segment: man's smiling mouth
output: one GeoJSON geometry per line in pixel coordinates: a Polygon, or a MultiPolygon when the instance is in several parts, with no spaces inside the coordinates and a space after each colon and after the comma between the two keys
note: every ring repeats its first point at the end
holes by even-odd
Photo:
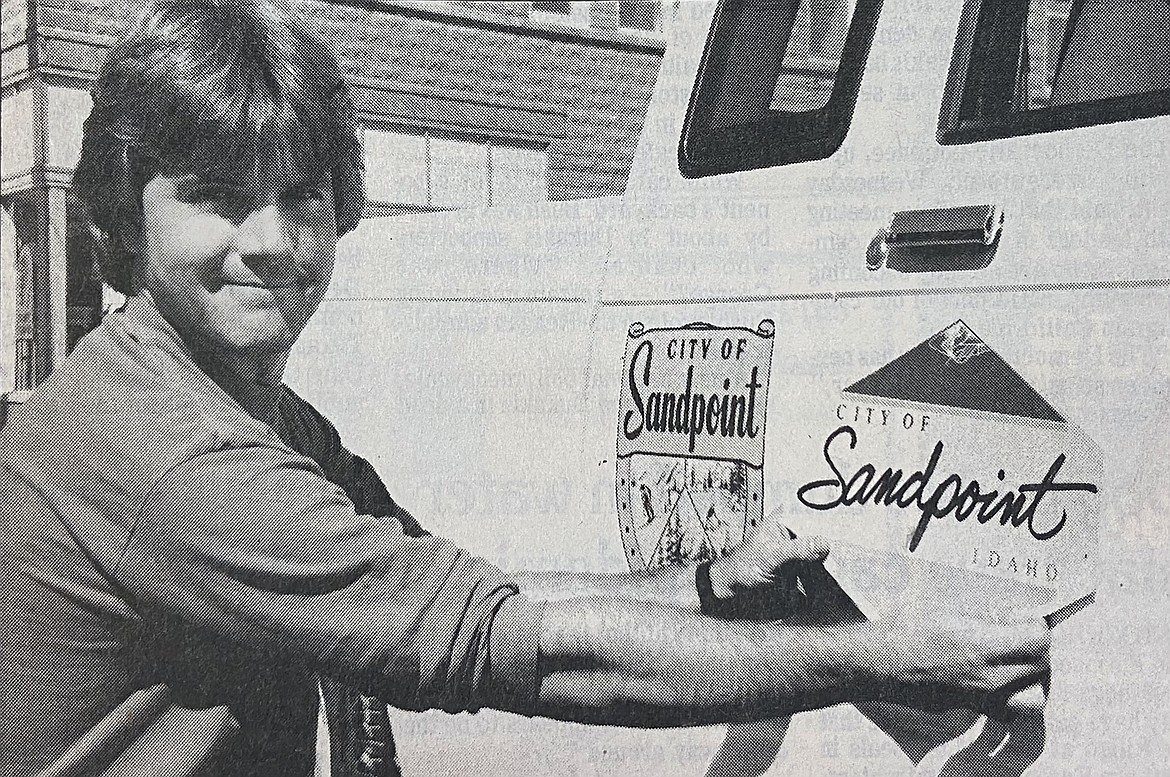
{"type": "Polygon", "coordinates": [[[283,281],[273,282],[255,281],[231,279],[224,279],[221,285],[272,290],[279,290],[297,288],[303,285],[295,281],[283,281]]]}

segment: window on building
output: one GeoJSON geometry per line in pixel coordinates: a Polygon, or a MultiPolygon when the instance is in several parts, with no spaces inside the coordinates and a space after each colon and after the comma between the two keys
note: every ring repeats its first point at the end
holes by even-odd
{"type": "Polygon", "coordinates": [[[1014,0],[967,0],[940,114],[939,142],[955,144],[1107,123],[1170,113],[1170,5],[1164,0],[1014,0]]]}
{"type": "Polygon", "coordinates": [[[43,200],[34,193],[26,191],[11,196],[6,204],[13,229],[13,244],[6,248],[7,260],[14,262],[11,277],[13,289],[0,288],[0,294],[9,295],[3,300],[6,316],[5,325],[13,328],[8,334],[13,352],[4,359],[12,358],[13,380],[12,390],[21,391],[32,390],[47,373],[46,307],[47,260],[38,261],[38,235],[45,230],[46,213],[43,200]]]}
{"type": "Polygon", "coordinates": [[[535,21],[539,21],[559,25],[564,25],[588,29],[590,25],[590,3],[578,0],[573,2],[566,1],[554,2],[531,2],[531,18],[535,21]]]}
{"type": "Polygon", "coordinates": [[[37,311],[36,306],[37,269],[33,254],[33,245],[27,244],[18,244],[16,258],[16,283],[14,333],[15,383],[13,388],[17,391],[33,390],[37,381],[37,375],[35,353],[37,311]]]}
{"type": "Polygon", "coordinates": [[[880,0],[747,0],[720,4],[711,27],[680,141],[679,162],[683,176],[696,177],[821,159],[832,154],[845,139],[881,4],[880,0]]]}
{"type": "Polygon", "coordinates": [[[548,157],[546,149],[514,146],[496,141],[368,129],[364,132],[368,198],[370,215],[386,215],[534,202],[548,200],[548,157]]]}
{"type": "Polygon", "coordinates": [[[618,23],[621,28],[653,32],[661,29],[661,2],[643,2],[622,0],[618,5],[618,23]]]}
{"type": "Polygon", "coordinates": [[[571,2],[533,2],[529,5],[531,18],[538,22],[604,31],[622,30],[639,34],[652,33],[650,37],[659,38],[662,28],[662,2],[640,0],[604,0],[596,2],[589,0],[575,0],[571,2]]]}
{"type": "MultiPolygon", "coordinates": [[[[0,271],[0,320],[7,329],[0,338],[6,351],[0,358],[0,391],[30,391],[48,375],[54,345],[50,317],[53,306],[48,236],[55,227],[49,225],[48,196],[44,190],[31,189],[5,197],[4,209],[11,223],[11,244],[7,231],[0,260],[12,264],[0,271]]],[[[65,232],[65,350],[67,351],[101,319],[102,283],[95,262],[95,254],[82,207],[71,198],[66,204],[65,232]]]]}
{"type": "Polygon", "coordinates": [[[548,164],[547,151],[496,145],[490,147],[490,183],[492,204],[513,204],[544,201],[548,200],[548,164]]]}
{"type": "Polygon", "coordinates": [[[472,11],[478,14],[489,13],[509,17],[527,18],[530,8],[526,3],[506,0],[449,0],[449,4],[456,7],[472,11]]]}

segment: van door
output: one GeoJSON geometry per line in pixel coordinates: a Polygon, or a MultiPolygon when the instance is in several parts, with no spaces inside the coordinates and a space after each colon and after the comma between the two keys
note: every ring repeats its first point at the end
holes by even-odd
{"type": "MultiPolygon", "coordinates": [[[[1168,645],[1167,479],[1170,276],[1164,250],[1170,244],[1166,3],[815,0],[735,3],[676,3],[667,53],[624,198],[366,222],[338,260],[338,279],[289,372],[427,527],[508,568],[556,567],[611,571],[715,552],[765,518],[834,537],[833,572],[868,614],[986,617],[1057,616],[1046,745],[1028,774],[1129,774],[1170,757],[1164,725],[1170,688],[1157,670],[1168,645]],[[647,425],[676,448],[664,453],[626,435],[647,425]],[[653,368],[639,344],[653,341],[653,368]]],[[[506,715],[399,715],[395,722],[405,769],[426,772],[474,762],[482,773],[859,774],[935,773],[980,731],[935,720],[936,737],[885,711],[842,706],[747,730],[634,731],[515,719],[506,715]],[[961,739],[926,753],[951,732],[961,739]]]]}
{"type": "MultiPolygon", "coordinates": [[[[1166,575],[1157,560],[1166,550],[1166,500],[1151,485],[1168,474],[1158,438],[1166,428],[1168,356],[1158,344],[1170,333],[1166,130],[1170,98],[1170,10],[1165,3],[871,3],[841,2],[684,4],[661,78],[681,83],[655,93],[643,141],[615,234],[594,333],[591,438],[596,459],[617,450],[616,498],[648,486],[662,513],[680,501],[706,502],[737,490],[718,470],[755,464],[729,453],[715,465],[696,457],[693,435],[725,436],[720,395],[750,396],[751,385],[717,344],[734,328],[774,327],[766,408],[761,415],[763,510],[801,533],[827,534],[836,542],[832,571],[865,611],[876,616],[1054,617],[1053,677],[1046,750],[1028,774],[1119,773],[1167,745],[1157,714],[1126,715],[1131,700],[1164,711],[1163,682],[1149,673],[1150,656],[1165,653],[1166,575]],[[671,342],[695,338],[695,322],[719,328],[708,356],[668,351],[671,342]],[[641,393],[635,419],[655,428],[631,446],[625,395],[641,393]],[[640,342],[656,337],[654,370],[631,358],[640,342]],[[699,471],[698,488],[664,479],[677,466],[699,471]]],[[[907,773],[931,740],[871,712],[890,738],[849,706],[798,716],[787,729],[743,734],[733,748],[761,755],[753,769],[798,762],[811,773],[907,773]]],[[[682,518],[658,533],[636,509],[619,522],[625,557],[637,564],[652,558],[669,534],[708,535],[714,522],[682,518]]],[[[732,506],[724,511],[734,530],[755,516],[732,506]]],[[[921,768],[935,771],[974,731],[921,768]]]]}

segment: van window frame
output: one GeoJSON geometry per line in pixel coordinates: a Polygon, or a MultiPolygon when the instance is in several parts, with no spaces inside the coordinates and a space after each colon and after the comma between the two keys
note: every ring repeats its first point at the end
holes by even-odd
{"type": "MultiPolygon", "coordinates": [[[[1170,112],[1170,89],[1029,110],[1015,110],[995,115],[964,117],[962,113],[970,79],[978,24],[985,3],[999,0],[965,0],[943,96],[936,139],[940,145],[958,145],[1109,124],[1164,115],[1170,112]]],[[[1075,13],[1078,6],[1074,4],[1074,15],[1070,20],[1070,26],[1076,23],[1075,13]]]]}
{"type": "MultiPolygon", "coordinates": [[[[679,169],[685,178],[695,178],[818,160],[831,156],[843,143],[849,128],[883,0],[857,0],[847,34],[835,81],[827,104],[819,110],[799,112],[772,111],[767,109],[747,123],[716,129],[711,127],[715,93],[730,56],[728,41],[737,30],[732,26],[747,7],[743,0],[720,0],[714,15],[686,113],[678,149],[679,169]]],[[[795,16],[802,0],[790,0],[786,3],[765,0],[762,4],[795,16]]],[[[786,41],[775,53],[775,68],[779,77],[786,41]]],[[[769,31],[765,24],[747,31],[763,37],[769,31]]],[[[770,79],[769,93],[774,92],[776,80],[770,79]]]]}

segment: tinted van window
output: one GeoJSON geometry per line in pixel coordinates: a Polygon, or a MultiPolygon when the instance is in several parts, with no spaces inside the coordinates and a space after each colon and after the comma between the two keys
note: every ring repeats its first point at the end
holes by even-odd
{"type": "Polygon", "coordinates": [[[829,156],[841,145],[847,132],[881,3],[873,0],[722,0],[716,12],[689,105],[679,149],[680,171],[689,178],[820,159],[829,156]]]}
{"type": "Polygon", "coordinates": [[[1170,112],[1170,3],[1163,0],[970,0],[965,6],[939,124],[940,143],[956,144],[1148,117],[1170,112]]]}

